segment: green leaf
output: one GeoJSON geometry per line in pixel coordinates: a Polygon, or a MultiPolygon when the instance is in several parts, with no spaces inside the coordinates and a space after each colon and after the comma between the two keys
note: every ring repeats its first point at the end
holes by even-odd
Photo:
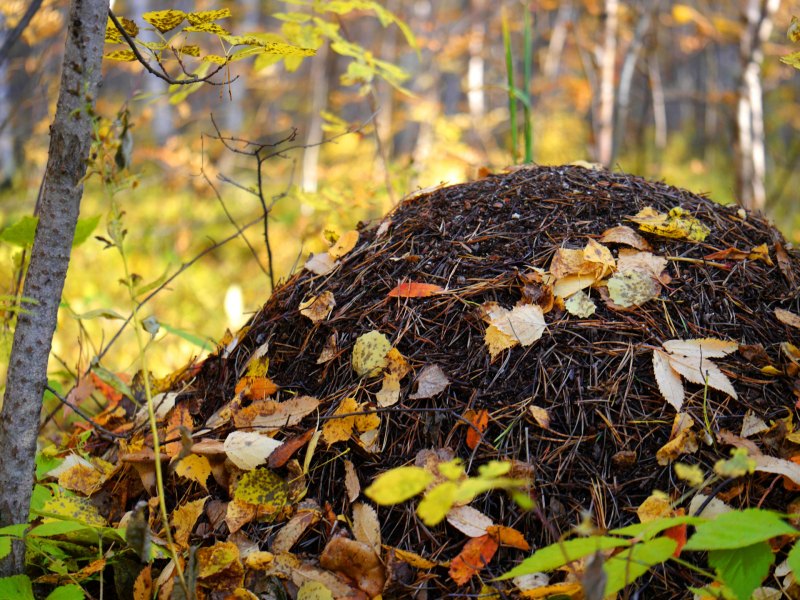
{"type": "Polygon", "coordinates": [[[796,580],[800,575],[800,541],[797,541],[787,555],[787,562],[792,571],[795,575],[796,580]]]}
{"type": "Polygon", "coordinates": [[[558,543],[539,549],[530,557],[524,560],[514,568],[496,579],[503,580],[523,575],[545,571],[551,571],[565,565],[570,562],[593,554],[598,551],[630,545],[630,541],[625,539],[606,536],[595,536],[584,538],[578,538],[558,543]]]}
{"type": "Polygon", "coordinates": [[[46,600],[82,600],[85,598],[85,594],[80,586],[76,584],[70,584],[61,586],[53,590],[46,598],[46,600]]]}
{"type": "Polygon", "coordinates": [[[101,308],[74,315],[74,318],[78,320],[89,320],[97,318],[124,320],[124,317],[112,309],[104,308],[101,308]]]}
{"type": "Polygon", "coordinates": [[[38,217],[27,216],[23,216],[20,220],[4,229],[0,234],[0,240],[19,246],[25,247],[32,246],[34,239],[36,230],[38,223],[38,217]]]}
{"type": "Polygon", "coordinates": [[[215,346],[214,342],[210,339],[201,337],[181,329],[173,327],[163,323],[160,323],[161,327],[165,330],[191,343],[205,351],[212,350],[215,346]]]}
{"type": "Polygon", "coordinates": [[[736,596],[740,600],[749,600],[753,592],[767,576],[774,561],[774,556],[768,543],[763,541],[752,545],[731,549],[712,550],[708,554],[708,564],[716,569],[722,581],[736,596]]]}
{"type": "Polygon", "coordinates": [[[25,523],[21,524],[16,524],[7,526],[0,528],[0,535],[18,537],[22,537],[25,531],[29,526],[28,524],[25,523]]]}
{"type": "Polygon", "coordinates": [[[0,578],[0,598],[5,598],[17,600],[35,600],[33,593],[32,585],[30,579],[25,575],[18,575],[9,577],[0,578]]]}
{"type": "Polygon", "coordinates": [[[54,520],[32,528],[28,535],[34,537],[51,537],[81,530],[88,529],[86,525],[77,521],[61,520],[54,520]]]}
{"type": "Polygon", "coordinates": [[[78,219],[73,239],[72,246],[73,248],[78,246],[85,242],[91,235],[99,223],[101,215],[82,219],[78,219]]]}
{"type": "Polygon", "coordinates": [[[793,527],[785,522],[779,514],[771,511],[756,509],[747,509],[740,511],[733,511],[720,515],[713,520],[698,526],[695,532],[685,546],[685,550],[709,550],[741,548],[782,535],[795,535],[799,532],[793,527]]]}
{"type": "Polygon", "coordinates": [[[667,518],[661,518],[644,523],[639,523],[609,531],[610,534],[642,538],[645,540],[650,539],[662,531],[669,528],[677,525],[686,524],[697,526],[708,521],[705,518],[687,515],[667,518]]]}
{"type": "Polygon", "coordinates": [[[0,536],[0,559],[2,559],[10,554],[12,546],[12,538],[4,536],[0,536]]]}
{"type": "Polygon", "coordinates": [[[117,375],[101,366],[98,364],[94,364],[90,370],[102,381],[110,386],[118,392],[131,399],[135,398],[129,386],[121,379],[117,375]]]}
{"type": "Polygon", "coordinates": [[[34,487],[31,499],[30,509],[32,514],[38,514],[43,508],[47,501],[48,501],[52,498],[52,494],[49,488],[43,485],[37,484],[34,487]]]}
{"type": "Polygon", "coordinates": [[[661,537],[645,542],[638,543],[623,552],[608,559],[604,566],[607,577],[606,583],[605,596],[612,595],[644,574],[653,566],[668,560],[673,554],[677,546],[677,542],[670,538],[661,537]]]}
{"type": "Polygon", "coordinates": [[[392,469],[378,476],[364,492],[371,500],[381,505],[389,505],[401,503],[422,492],[433,480],[433,475],[421,467],[410,466],[392,469]]]}

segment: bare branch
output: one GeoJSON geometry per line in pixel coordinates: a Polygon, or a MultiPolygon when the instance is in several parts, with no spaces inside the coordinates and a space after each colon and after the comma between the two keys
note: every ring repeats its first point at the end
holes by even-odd
{"type": "Polygon", "coordinates": [[[7,36],[0,48],[0,65],[8,59],[10,55],[10,51],[12,47],[17,41],[32,19],[41,6],[43,0],[32,0],[22,17],[13,29],[8,32],[7,36]]]}

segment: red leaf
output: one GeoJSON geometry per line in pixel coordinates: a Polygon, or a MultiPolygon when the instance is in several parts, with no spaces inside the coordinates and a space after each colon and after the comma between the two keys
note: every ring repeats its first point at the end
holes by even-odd
{"type": "Polygon", "coordinates": [[[274,450],[268,457],[268,467],[272,469],[283,467],[294,454],[310,440],[314,433],[315,429],[310,429],[303,434],[289,438],[283,442],[283,444],[274,450]]]}
{"type": "Polygon", "coordinates": [[[680,554],[682,549],[687,541],[687,524],[680,524],[665,530],[664,535],[676,541],[677,545],[673,555],[676,559],[680,554]]]}
{"type": "Polygon", "coordinates": [[[473,450],[477,447],[481,440],[481,434],[487,429],[489,418],[488,410],[483,409],[476,412],[472,410],[468,410],[463,416],[474,426],[469,428],[466,435],[466,442],[468,447],[473,450]]]}
{"type": "Polygon", "coordinates": [[[388,293],[388,297],[403,297],[407,298],[428,297],[441,292],[445,290],[441,287],[434,284],[421,283],[417,282],[407,282],[398,285],[388,293]]]}
{"type": "Polygon", "coordinates": [[[449,571],[450,576],[457,585],[464,585],[476,574],[488,564],[491,560],[498,548],[498,542],[489,534],[482,536],[470,539],[465,545],[460,553],[452,560],[449,571]]]}

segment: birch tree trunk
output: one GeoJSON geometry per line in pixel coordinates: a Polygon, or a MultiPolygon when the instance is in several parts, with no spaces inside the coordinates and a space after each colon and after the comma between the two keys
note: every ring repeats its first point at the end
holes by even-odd
{"type": "Polygon", "coordinates": [[[611,167],[614,137],[614,121],[616,60],[619,0],[605,0],[604,13],[604,41],[599,55],[600,79],[596,156],[596,161],[607,167],[611,167]]]}
{"type": "MultiPolygon", "coordinates": [[[[16,327],[8,371],[7,384],[0,421],[0,526],[27,522],[33,481],[35,451],[43,393],[47,378],[47,365],[80,204],[91,141],[92,117],[101,76],[101,65],[108,6],[108,0],[72,0],[68,20],[68,28],[56,114],[52,125],[48,161],[44,177],[39,221],[25,283],[23,295],[36,301],[34,305],[26,305],[28,312],[20,315],[16,327]]],[[[10,555],[0,563],[0,577],[22,572],[24,566],[24,545],[16,542],[10,555]]]]}
{"type": "Polygon", "coordinates": [[[773,26],[772,18],[780,4],[780,0],[748,0],[744,14],[745,26],[740,44],[740,51],[742,70],[738,91],[736,118],[737,141],[735,150],[737,183],[737,191],[740,202],[745,208],[763,211],[766,205],[765,178],[766,172],[766,155],[764,135],[764,121],[761,80],[760,74],[763,57],[763,46],[769,37],[773,26]]]}

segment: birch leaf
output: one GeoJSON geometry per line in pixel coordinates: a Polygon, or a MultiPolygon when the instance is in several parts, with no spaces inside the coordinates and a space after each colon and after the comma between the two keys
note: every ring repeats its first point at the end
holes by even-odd
{"type": "Polygon", "coordinates": [[[249,471],[266,462],[272,452],[281,445],[279,441],[257,432],[233,431],[226,438],[224,444],[225,453],[234,465],[243,470],[249,471]]]}
{"type": "Polygon", "coordinates": [[[444,391],[451,382],[440,366],[434,364],[425,366],[420,373],[417,379],[417,391],[410,395],[409,399],[425,399],[433,397],[444,391]]]}
{"type": "Polygon", "coordinates": [[[299,312],[311,320],[315,324],[327,319],[333,309],[336,305],[335,299],[333,293],[329,291],[325,291],[320,294],[300,303],[299,308],[299,312]]]}
{"type": "Polygon", "coordinates": [[[656,349],[653,353],[653,367],[656,380],[660,391],[663,397],[678,411],[680,411],[685,397],[684,390],[679,374],[673,369],[670,363],[668,354],[660,350],[656,349]]]}
{"type": "Polygon", "coordinates": [[[722,340],[715,338],[701,338],[703,339],[683,340],[671,340],[664,342],[663,346],[665,350],[671,354],[676,354],[689,357],[720,358],[732,353],[738,349],[738,344],[735,342],[722,340]]]}
{"type": "Polygon", "coordinates": [[[594,314],[597,306],[584,290],[580,290],[568,298],[565,302],[565,309],[571,314],[581,318],[587,318],[594,314]]]}

